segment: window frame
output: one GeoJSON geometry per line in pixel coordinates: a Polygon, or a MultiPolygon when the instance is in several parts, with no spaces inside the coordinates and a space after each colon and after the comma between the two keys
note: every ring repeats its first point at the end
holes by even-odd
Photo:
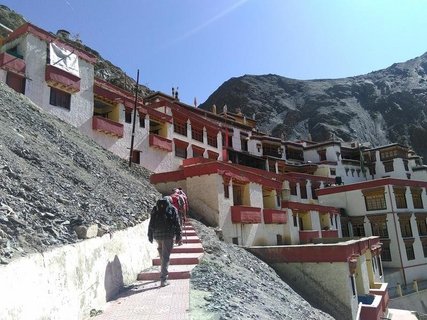
{"type": "Polygon", "coordinates": [[[69,110],[71,109],[71,94],[65,91],[63,91],[54,87],[50,87],[50,92],[49,103],[50,105],[60,107],[69,110]]]}

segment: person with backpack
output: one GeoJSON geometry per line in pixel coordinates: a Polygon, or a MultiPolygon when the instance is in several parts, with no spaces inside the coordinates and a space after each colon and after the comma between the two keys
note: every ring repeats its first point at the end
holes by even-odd
{"type": "Polygon", "coordinates": [[[186,195],[182,189],[183,188],[174,188],[171,195],[172,201],[173,206],[178,210],[179,219],[181,224],[181,226],[183,226],[185,222],[187,217],[188,207],[188,200],[186,195]]]}
{"type": "Polygon", "coordinates": [[[179,220],[178,213],[175,207],[171,204],[171,200],[168,196],[158,200],[156,205],[152,210],[148,230],[148,240],[152,243],[154,238],[158,245],[158,250],[161,262],[160,279],[160,286],[163,287],[169,284],[167,280],[169,261],[175,238],[176,243],[181,243],[182,236],[181,233],[181,226],[179,220]]]}

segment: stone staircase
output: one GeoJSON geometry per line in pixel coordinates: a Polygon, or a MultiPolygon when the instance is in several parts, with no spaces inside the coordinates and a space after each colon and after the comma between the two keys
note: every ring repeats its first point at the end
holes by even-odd
{"type": "MultiPolygon", "coordinates": [[[[182,241],[184,243],[180,246],[174,245],[170,258],[168,280],[185,279],[189,279],[191,271],[200,261],[203,255],[204,250],[200,240],[191,224],[188,222],[183,226],[182,241]]],[[[144,281],[159,281],[160,277],[160,258],[156,257],[152,261],[153,266],[149,269],[145,270],[138,274],[137,280],[144,281]]]]}

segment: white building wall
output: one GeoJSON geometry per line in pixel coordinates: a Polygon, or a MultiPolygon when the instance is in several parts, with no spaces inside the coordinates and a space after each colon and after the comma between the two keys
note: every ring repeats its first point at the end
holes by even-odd
{"type": "Polygon", "coordinates": [[[348,263],[344,262],[340,263],[336,262],[331,263],[283,263],[273,264],[272,266],[287,282],[296,287],[312,300],[326,307],[324,310],[335,316],[339,316],[339,319],[356,319],[357,307],[358,309],[357,295],[353,296],[350,279],[348,263]]]}
{"type": "Polygon", "coordinates": [[[201,177],[193,177],[187,178],[187,195],[191,209],[200,214],[208,224],[212,226],[218,226],[224,230],[224,235],[229,232],[227,223],[228,219],[231,223],[231,214],[227,208],[227,202],[223,203],[219,202],[219,197],[223,196],[223,188],[222,179],[219,175],[213,174],[211,175],[205,175],[201,177]]]}

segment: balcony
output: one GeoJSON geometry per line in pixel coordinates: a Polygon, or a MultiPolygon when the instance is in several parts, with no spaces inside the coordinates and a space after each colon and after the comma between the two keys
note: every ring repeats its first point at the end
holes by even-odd
{"type": "Polygon", "coordinates": [[[24,77],[25,73],[26,64],[24,60],[20,58],[10,54],[6,52],[2,52],[4,53],[0,53],[0,68],[9,71],[16,73],[24,77]]]}
{"type": "Polygon", "coordinates": [[[389,294],[387,289],[388,285],[388,283],[374,283],[373,288],[370,289],[369,292],[371,294],[377,295],[382,297],[381,303],[382,309],[385,312],[387,308],[389,300],[389,294]]]}
{"type": "Polygon", "coordinates": [[[261,223],[262,219],[262,209],[260,208],[244,206],[232,206],[231,209],[231,215],[232,223],[253,224],[257,224],[261,223]]]}
{"type": "Polygon", "coordinates": [[[150,134],[149,137],[149,146],[152,147],[160,149],[165,151],[170,152],[172,151],[172,141],[170,140],[155,134],[150,134]]]}
{"type": "Polygon", "coordinates": [[[313,241],[313,239],[320,238],[320,232],[317,230],[300,230],[299,233],[300,244],[305,244],[314,242],[313,241]]]}
{"type": "Polygon", "coordinates": [[[48,85],[52,86],[70,93],[74,93],[80,91],[80,78],[66,71],[51,65],[46,65],[45,75],[45,79],[48,85]]]}
{"type": "Polygon", "coordinates": [[[360,315],[358,319],[369,320],[380,320],[382,316],[384,313],[382,309],[382,296],[369,294],[367,295],[362,295],[358,296],[359,305],[360,311],[360,315]]]}
{"type": "Polygon", "coordinates": [[[338,238],[338,230],[321,230],[321,234],[322,238],[338,238]]]}
{"type": "Polygon", "coordinates": [[[287,223],[287,213],[281,210],[269,209],[264,209],[263,211],[264,219],[264,223],[267,224],[283,224],[287,223]]]}
{"type": "Polygon", "coordinates": [[[123,138],[123,124],[118,123],[109,119],[98,116],[94,116],[92,119],[92,129],[97,131],[102,132],[116,136],[119,138],[123,138]]]}

